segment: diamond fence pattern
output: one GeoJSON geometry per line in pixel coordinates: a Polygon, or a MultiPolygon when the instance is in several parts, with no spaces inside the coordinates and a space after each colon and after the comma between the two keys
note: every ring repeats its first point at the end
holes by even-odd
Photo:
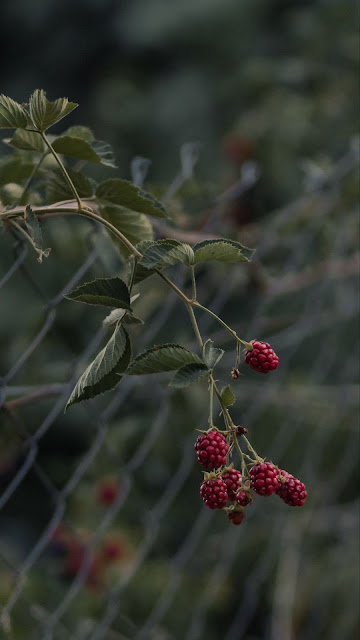
{"type": "MultiPolygon", "coordinates": [[[[139,640],[256,639],[286,640],[355,637],[357,625],[358,498],[355,490],[358,462],[357,316],[359,309],[358,283],[357,208],[344,194],[346,182],[356,170],[357,160],[352,150],[338,164],[328,178],[286,209],[273,213],[249,231],[257,248],[256,260],[250,268],[228,267],[223,271],[207,268],[198,274],[199,299],[232,324],[240,336],[269,340],[280,357],[280,369],[268,379],[248,372],[236,384],[237,401],[233,411],[239,424],[245,424],[258,451],[303,480],[310,494],[304,509],[290,509],[272,499],[256,499],[241,527],[233,527],[221,513],[208,512],[197,493],[201,479],[193,449],[197,428],[207,428],[206,391],[197,384],[184,394],[172,390],[155,377],[125,379],[114,392],[62,414],[75,379],[100,346],[104,333],[100,321],[63,298],[63,293],[95,274],[109,274],[122,265],[106,255],[103,232],[87,223],[77,225],[75,238],[84,237],[82,253],[57,256],[57,239],[70,232],[70,221],[46,222],[46,232],[53,233],[53,251],[47,263],[38,268],[23,242],[7,233],[0,238],[1,369],[0,571],[1,637],[43,640],[139,640]],[[99,578],[94,577],[98,549],[113,531],[122,544],[122,556],[99,578]],[[63,553],[53,540],[60,525],[82,548],[76,571],[65,567],[63,553]],[[107,475],[118,480],[119,491],[110,505],[98,505],[96,489],[107,475]]],[[[159,285],[146,322],[135,342],[138,351],[181,334],[192,340],[177,297],[159,285]]],[[[199,316],[200,332],[230,350],[228,338],[210,316],[199,316]]],[[[221,376],[228,384],[232,357],[224,356],[221,376]]],[[[186,283],[184,270],[175,272],[179,285],[186,283]]],[[[211,215],[212,229],[220,223],[211,215]]]]}

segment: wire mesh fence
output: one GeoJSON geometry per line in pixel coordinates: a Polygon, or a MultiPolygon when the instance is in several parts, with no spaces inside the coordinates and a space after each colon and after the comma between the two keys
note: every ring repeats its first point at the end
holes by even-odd
{"type": "MultiPolygon", "coordinates": [[[[267,638],[274,640],[355,638],[358,621],[358,499],[356,488],[358,457],[358,214],[352,188],[358,161],[353,149],[340,160],[331,173],[290,206],[237,233],[258,248],[252,266],[199,270],[198,297],[230,323],[240,336],[270,340],[282,364],[269,380],[244,371],[236,384],[235,419],[249,429],[256,450],[305,481],[309,495],[305,508],[292,510],[272,499],[256,499],[241,527],[233,527],[223,515],[206,510],[199,496],[200,476],[194,454],[195,429],[207,426],[206,390],[200,383],[185,392],[168,389],[165,378],[126,379],[111,393],[62,413],[76,378],[103,341],[100,312],[89,314],[63,298],[64,293],[91,276],[121,272],[121,264],[101,230],[87,222],[46,221],[43,226],[53,250],[46,264],[38,266],[20,239],[7,233],[0,238],[1,363],[0,510],[1,638],[56,640],[147,640],[246,639],[267,638]]],[[[135,330],[138,350],[185,335],[191,347],[191,332],[178,300],[159,283],[148,294],[146,285],[140,287],[145,326],[135,330]]],[[[232,344],[209,316],[198,315],[202,334],[228,350],[232,344]]],[[[227,385],[233,358],[227,351],[220,372],[227,385]]],[[[222,220],[210,214],[209,225],[217,233],[222,220]]],[[[186,285],[186,275],[180,268],[175,276],[186,285]]]]}

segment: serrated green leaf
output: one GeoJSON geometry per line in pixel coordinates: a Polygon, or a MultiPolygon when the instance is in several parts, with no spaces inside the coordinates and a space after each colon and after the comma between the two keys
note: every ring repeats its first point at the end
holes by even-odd
{"type": "Polygon", "coordinates": [[[115,307],[121,309],[131,310],[130,303],[130,298],[129,291],[125,283],[118,277],[112,278],[99,278],[83,284],[69,292],[63,296],[71,300],[88,304],[115,307]]]}
{"type": "Polygon", "coordinates": [[[18,149],[32,151],[36,151],[42,154],[45,150],[45,145],[41,137],[38,133],[32,131],[28,131],[24,129],[16,129],[16,130],[12,138],[4,140],[2,141],[18,149]]]}
{"type": "Polygon", "coordinates": [[[224,239],[218,239],[214,240],[209,240],[196,244],[193,248],[195,257],[194,264],[204,261],[237,262],[249,262],[253,254],[254,250],[248,248],[235,241],[224,239]]]}
{"type": "Polygon", "coordinates": [[[37,218],[28,204],[26,207],[24,219],[28,232],[32,239],[34,243],[34,248],[38,255],[37,262],[42,262],[43,257],[48,257],[52,249],[48,248],[44,250],[42,248],[42,235],[39,223],[37,218]]]}
{"type": "Polygon", "coordinates": [[[161,268],[179,263],[188,264],[186,265],[192,264],[194,257],[192,248],[187,244],[171,239],[163,239],[152,244],[147,248],[143,254],[143,256],[139,261],[139,265],[149,269],[161,269],[161,268]]]}
{"type": "MultiPolygon", "coordinates": [[[[56,169],[46,174],[46,192],[47,202],[51,203],[73,198],[73,193],[61,170],[56,169]]],[[[94,192],[94,183],[82,173],[68,169],[66,169],[80,197],[85,199],[91,197],[94,192]]]]}
{"type": "Polygon", "coordinates": [[[141,354],[134,359],[126,373],[129,375],[140,375],[171,371],[179,369],[188,364],[203,364],[199,356],[180,345],[174,344],[162,344],[154,347],[141,354]]]}
{"type": "Polygon", "coordinates": [[[72,137],[79,138],[88,142],[93,142],[95,139],[94,135],[90,128],[80,125],[75,125],[70,127],[61,135],[64,136],[66,135],[72,137]]]}
{"type": "MultiPolygon", "coordinates": [[[[154,236],[153,228],[147,217],[143,214],[127,210],[121,207],[113,205],[101,206],[101,212],[104,218],[110,222],[114,226],[134,245],[138,245],[141,241],[152,241],[154,236]]],[[[129,250],[112,234],[110,234],[111,239],[118,248],[124,257],[128,257],[130,254],[129,250]]]]}
{"type": "Polygon", "coordinates": [[[15,101],[1,93],[0,98],[0,128],[20,128],[22,129],[26,127],[28,123],[29,117],[24,107],[15,101]]]}
{"type": "Polygon", "coordinates": [[[94,361],[89,365],[78,381],[67,403],[65,410],[71,405],[96,396],[105,392],[113,388],[120,380],[119,376],[125,372],[131,357],[131,346],[129,336],[120,323],[116,328],[109,341],[102,351],[98,354],[94,361]]]}
{"type": "Polygon", "coordinates": [[[69,102],[68,98],[59,98],[54,101],[50,101],[46,98],[46,94],[44,90],[35,90],[33,94],[31,95],[29,103],[30,116],[34,124],[40,131],[44,131],[65,117],[79,105],[75,103],[69,102]]]}
{"type": "Polygon", "coordinates": [[[233,405],[236,399],[235,395],[234,394],[231,389],[230,385],[226,385],[228,386],[222,388],[221,393],[221,399],[223,403],[225,406],[229,406],[233,405]]]}
{"type": "Polygon", "coordinates": [[[121,206],[134,211],[152,216],[165,218],[168,217],[165,209],[161,202],[148,193],[137,187],[129,181],[116,178],[112,178],[101,183],[97,188],[96,195],[99,199],[121,206]]]}
{"type": "Polygon", "coordinates": [[[209,371],[206,365],[197,363],[186,365],[177,371],[175,375],[169,384],[170,387],[178,388],[182,388],[186,387],[195,382],[206,375],[208,375],[209,371]]]}
{"type": "Polygon", "coordinates": [[[95,163],[114,168],[116,168],[115,159],[111,146],[105,142],[93,140],[87,140],[77,135],[67,133],[60,136],[55,139],[52,146],[57,153],[76,158],[85,161],[95,163]]]}
{"type": "MultiPolygon", "coordinates": [[[[122,322],[128,324],[143,324],[142,320],[134,316],[129,312],[125,309],[121,309],[115,308],[117,309],[113,309],[103,321],[103,326],[108,327],[112,326],[118,322],[122,322]]],[[[130,305],[138,298],[140,294],[135,294],[137,295],[132,296],[130,300],[130,305]]]]}
{"type": "Polygon", "coordinates": [[[216,365],[220,360],[224,354],[224,350],[217,348],[213,346],[213,341],[209,338],[205,343],[203,349],[203,357],[204,361],[209,369],[211,369],[216,366],[216,365]]]}

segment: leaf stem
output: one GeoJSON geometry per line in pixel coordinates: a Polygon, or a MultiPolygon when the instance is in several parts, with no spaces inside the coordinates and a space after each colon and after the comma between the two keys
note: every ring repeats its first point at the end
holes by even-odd
{"type": "Polygon", "coordinates": [[[206,307],[202,305],[197,301],[193,301],[193,305],[198,307],[205,311],[215,318],[235,339],[237,342],[243,344],[247,349],[251,351],[253,348],[252,344],[239,338],[236,333],[236,332],[231,329],[222,319],[209,309],[206,307]]]}
{"type": "Polygon", "coordinates": [[[196,282],[195,275],[195,270],[193,265],[192,265],[188,268],[190,268],[191,277],[192,287],[192,303],[194,303],[196,302],[197,294],[196,282]]]}
{"type": "Polygon", "coordinates": [[[81,200],[77,191],[64,165],[48,139],[43,131],[39,131],[40,134],[44,142],[52,154],[59,166],[63,174],[73,193],[76,200],[78,206],[79,212],[83,209],[82,205],[81,200]]]}

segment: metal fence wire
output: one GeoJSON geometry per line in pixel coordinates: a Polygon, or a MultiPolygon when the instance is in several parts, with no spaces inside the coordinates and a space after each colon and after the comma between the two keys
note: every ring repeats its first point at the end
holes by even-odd
{"type": "MultiPolygon", "coordinates": [[[[61,219],[43,222],[43,229],[53,253],[41,266],[20,239],[8,233],[0,236],[0,374],[0,570],[1,638],[21,640],[242,640],[317,640],[355,637],[358,621],[358,434],[358,211],[351,189],[358,162],[353,149],[340,160],[329,175],[292,204],[237,232],[241,242],[250,233],[257,249],[253,266],[202,267],[198,280],[199,299],[227,320],[241,336],[269,340],[281,359],[276,375],[263,377],[242,367],[240,379],[232,384],[237,396],[233,417],[248,428],[257,451],[304,481],[310,494],[303,509],[291,509],[274,498],[256,498],[240,528],[232,526],[223,513],[206,510],[199,496],[200,473],[193,450],[197,428],[207,428],[206,385],[200,382],[183,392],[168,389],[166,377],[126,378],[113,392],[64,412],[65,403],[77,377],[98,350],[104,337],[101,311],[67,301],[62,294],[85,280],[121,271],[121,264],[104,233],[87,222],[61,219]]],[[[191,347],[191,331],[178,299],[154,281],[151,294],[143,284],[139,305],[146,323],[133,331],[137,352],[159,342],[184,341],[191,347]]],[[[210,316],[199,315],[201,332],[227,350],[234,347],[210,316]]],[[[228,385],[233,355],[224,356],[218,377],[228,385]]],[[[218,234],[219,224],[213,215],[211,225],[218,234]]],[[[187,284],[181,268],[175,278],[187,284]]]]}

